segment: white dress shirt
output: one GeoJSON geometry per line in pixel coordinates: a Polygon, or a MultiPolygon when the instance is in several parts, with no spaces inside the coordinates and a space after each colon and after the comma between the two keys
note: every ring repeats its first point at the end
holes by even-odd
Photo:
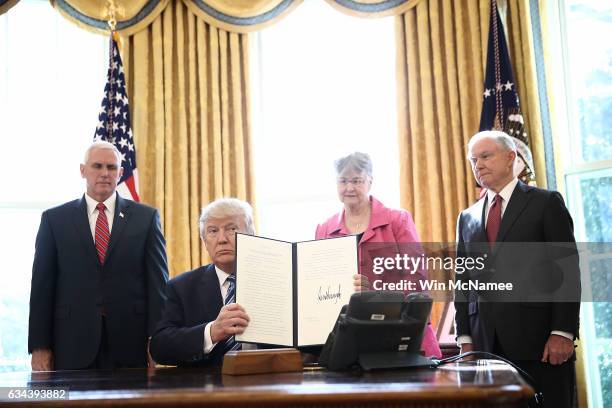
{"type": "MultiPolygon", "coordinates": [[[[225,301],[229,287],[229,283],[226,278],[231,275],[220,269],[215,265],[215,269],[218,279],[223,302],[225,305],[225,301]]],[[[204,331],[204,353],[207,354],[211,352],[214,347],[217,343],[212,343],[211,332],[211,328],[213,321],[206,324],[204,331]]],[[[257,345],[249,344],[243,344],[242,347],[243,350],[251,349],[255,349],[257,345]]]]}
{"type": "MultiPolygon", "coordinates": [[[[507,184],[499,193],[502,200],[501,203],[501,215],[502,219],[509,201],[515,188],[518,183],[518,179],[515,178],[507,184]]],[[[494,198],[498,194],[490,190],[487,190],[487,206],[485,210],[485,228],[488,221],[488,216],[490,208],[494,198]]]]}
{"type": "MultiPolygon", "coordinates": [[[[514,177],[499,193],[502,201],[501,214],[502,219],[509,201],[518,183],[518,179],[514,177]]],[[[488,218],[488,214],[494,198],[498,193],[496,193],[490,190],[487,190],[487,206],[485,210],[485,229],[488,218]]],[[[466,343],[473,343],[471,335],[461,335],[457,337],[457,343],[460,345],[466,343]]],[[[567,338],[573,341],[574,337],[572,333],[556,330],[552,330],[551,334],[559,335],[567,338]]]]}
{"type": "MultiPolygon", "coordinates": [[[[85,198],[87,205],[87,211],[90,228],[92,236],[95,243],[95,230],[98,213],[99,212],[97,208],[98,202],[85,193],[85,198]]],[[[116,193],[113,193],[108,199],[103,202],[106,208],[105,213],[107,218],[109,229],[109,235],[112,230],[113,220],[116,203],[116,193]]]]}

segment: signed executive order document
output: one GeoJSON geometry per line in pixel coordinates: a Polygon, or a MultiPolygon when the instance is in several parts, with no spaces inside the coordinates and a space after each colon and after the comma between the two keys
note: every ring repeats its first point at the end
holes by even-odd
{"type": "Polygon", "coordinates": [[[350,296],[354,293],[353,284],[353,275],[358,274],[357,238],[353,236],[293,243],[237,233],[236,244],[236,302],[244,307],[250,318],[249,325],[243,334],[236,336],[236,341],[294,347],[324,344],[329,333],[332,329],[342,306],[348,303],[350,296]]]}

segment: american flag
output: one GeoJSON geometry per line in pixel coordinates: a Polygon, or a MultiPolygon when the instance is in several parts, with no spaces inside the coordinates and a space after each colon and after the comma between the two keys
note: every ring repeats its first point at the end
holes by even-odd
{"type": "Polygon", "coordinates": [[[523,117],[519,105],[519,100],[508,51],[504,30],[498,10],[496,0],[491,0],[491,11],[487,55],[486,74],[484,86],[483,101],[480,124],[480,131],[489,130],[502,130],[514,138],[519,158],[526,165],[518,176],[522,181],[529,184],[535,180],[533,160],[532,154],[528,146],[528,139],[523,117]]]}
{"type": "Polygon", "coordinates": [[[123,169],[123,174],[116,189],[122,197],[136,201],[140,201],[138,193],[138,176],[136,162],[136,155],[130,117],[124,72],[121,58],[115,38],[111,35],[110,39],[109,64],[104,94],[99,115],[99,120],[94,137],[94,141],[99,140],[107,141],[115,145],[121,154],[122,158],[121,165],[123,169]]]}

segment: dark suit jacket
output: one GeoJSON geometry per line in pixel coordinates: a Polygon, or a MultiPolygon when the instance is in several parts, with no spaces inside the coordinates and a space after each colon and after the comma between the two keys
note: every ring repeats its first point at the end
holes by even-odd
{"type": "Polygon", "coordinates": [[[155,361],[162,364],[175,365],[187,365],[212,363],[217,364],[221,362],[223,357],[223,349],[216,347],[208,354],[204,354],[204,331],[206,324],[216,319],[223,305],[222,297],[214,264],[210,264],[179,275],[168,282],[166,292],[167,298],[161,319],[157,326],[156,331],[151,341],[151,353],[155,361]]]}
{"type": "Polygon", "coordinates": [[[105,312],[109,347],[116,366],[146,366],[146,350],[147,342],[160,316],[164,300],[164,289],[167,278],[167,266],[164,237],[161,231],[159,215],[156,209],[117,196],[110,240],[104,265],[98,260],[88,218],[86,201],[84,197],[43,212],[36,242],[31,288],[28,348],[31,353],[34,349],[48,347],[54,352],[54,369],[80,369],[92,364],[98,352],[101,339],[101,312],[105,312]]]}
{"type": "Polygon", "coordinates": [[[578,259],[573,232],[573,222],[559,193],[528,186],[519,181],[508,203],[502,219],[494,251],[489,250],[485,229],[486,197],[461,213],[457,223],[457,256],[477,257],[484,256],[485,268],[481,271],[472,270],[456,277],[465,281],[470,279],[488,282],[515,281],[515,290],[504,297],[500,295],[477,291],[457,291],[455,301],[457,335],[472,335],[475,350],[492,351],[495,335],[506,357],[516,360],[540,360],[547,340],[552,330],[560,330],[578,335],[579,301],[556,301],[554,296],[550,299],[544,299],[549,286],[553,287],[550,293],[559,285],[569,286],[573,292],[572,299],[578,300],[580,289],[578,259]],[[564,264],[561,274],[555,264],[562,257],[564,264]],[[570,243],[565,245],[538,244],[545,242],[570,243]],[[538,294],[531,299],[530,291],[534,291],[538,294]]]}

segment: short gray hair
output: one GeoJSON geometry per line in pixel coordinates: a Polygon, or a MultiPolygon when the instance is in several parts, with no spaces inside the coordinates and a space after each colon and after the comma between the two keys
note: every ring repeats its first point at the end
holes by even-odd
{"type": "Polygon", "coordinates": [[[356,171],[358,173],[365,173],[367,176],[372,177],[372,162],[370,156],[366,153],[359,152],[355,152],[350,154],[335,161],[335,167],[337,175],[340,175],[344,170],[348,169],[356,171]]]}
{"type": "Polygon", "coordinates": [[[253,235],[255,232],[253,220],[253,210],[250,204],[244,201],[234,198],[220,198],[203,207],[201,213],[199,220],[199,225],[200,235],[203,236],[204,228],[206,221],[211,218],[218,219],[232,216],[235,217],[243,217],[246,225],[247,233],[253,235]]]}
{"type": "Polygon", "coordinates": [[[487,131],[482,131],[477,133],[469,140],[467,148],[468,152],[468,156],[473,145],[478,141],[487,138],[493,139],[503,151],[512,151],[516,153],[517,151],[516,145],[513,138],[506,133],[502,131],[496,130],[489,130],[487,131]]]}
{"type": "Polygon", "coordinates": [[[89,158],[92,151],[96,149],[108,150],[112,150],[116,156],[120,167],[122,158],[121,154],[115,145],[106,141],[99,140],[94,142],[89,146],[85,152],[83,164],[87,164],[89,158]]]}

